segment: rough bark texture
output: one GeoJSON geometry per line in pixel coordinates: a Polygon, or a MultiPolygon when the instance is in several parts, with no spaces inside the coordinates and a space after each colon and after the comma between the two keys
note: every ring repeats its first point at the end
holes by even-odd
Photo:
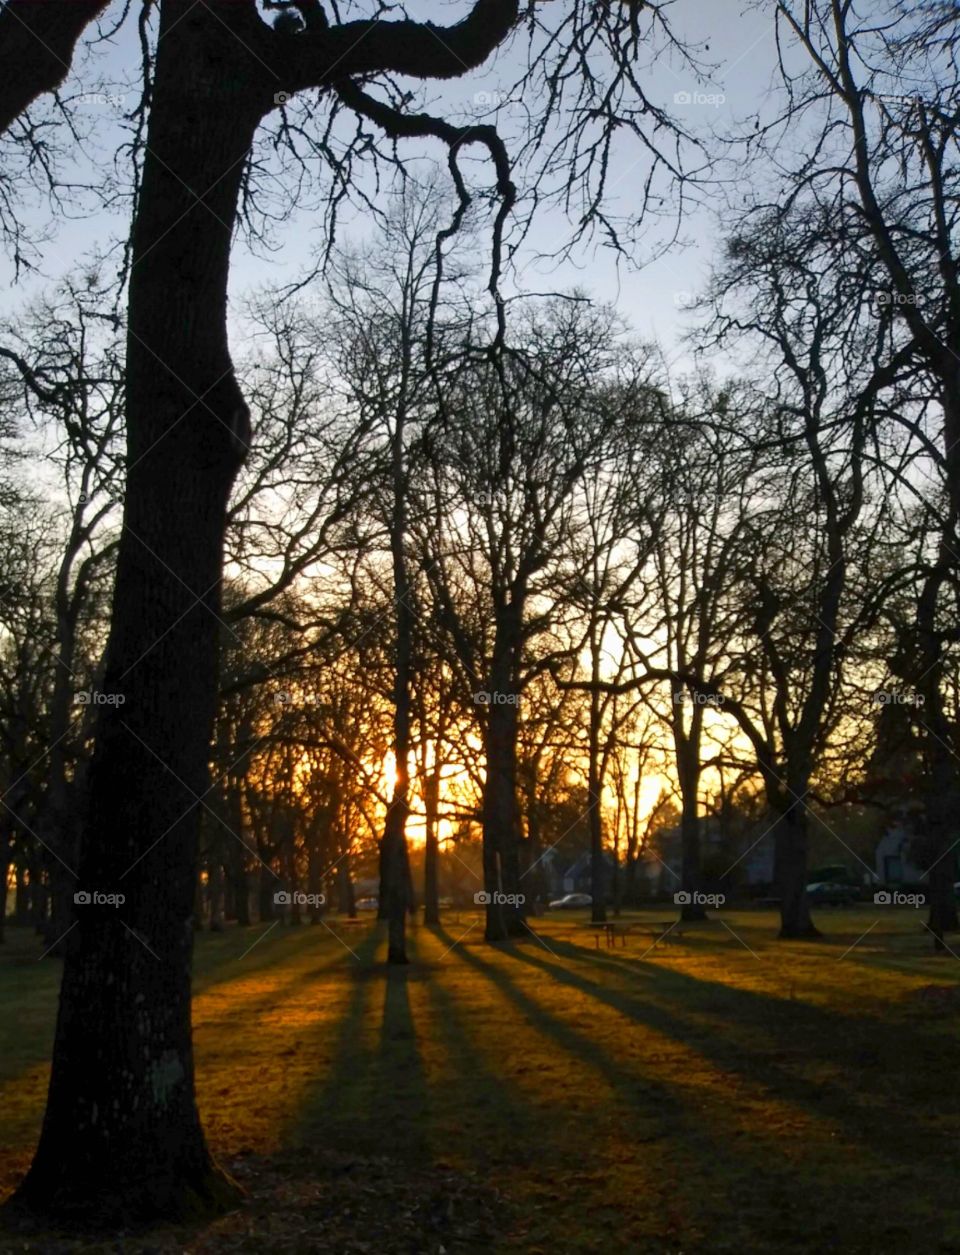
{"type": "Polygon", "coordinates": [[[207,789],[207,759],[216,705],[220,582],[226,500],[244,448],[240,420],[246,411],[229,362],[224,313],[230,242],[242,168],[261,112],[240,79],[220,72],[224,33],[203,9],[166,5],[138,216],[134,227],[127,355],[128,484],[103,691],[125,695],[123,706],[105,705],[99,715],[79,869],[83,891],[125,895],[122,906],[80,904],[66,955],[47,1107],[39,1147],[17,1199],[48,1214],[89,1216],[102,1224],[190,1215],[224,1205],[236,1197],[236,1190],[214,1166],[205,1144],[195,1103],[190,1019],[190,974],[199,799],[207,789]]]}

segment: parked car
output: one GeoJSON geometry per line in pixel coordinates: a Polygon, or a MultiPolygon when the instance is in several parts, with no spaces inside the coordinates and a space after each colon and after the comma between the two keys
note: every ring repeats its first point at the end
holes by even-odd
{"type": "Polygon", "coordinates": [[[368,910],[377,910],[379,905],[377,897],[365,897],[355,901],[355,907],[357,911],[368,910]]]}
{"type": "Polygon", "coordinates": [[[570,909],[588,907],[592,905],[592,899],[591,895],[584,893],[570,893],[558,899],[549,902],[550,909],[570,909]]]}
{"type": "Polygon", "coordinates": [[[806,886],[807,896],[811,903],[815,905],[834,905],[841,906],[851,904],[859,900],[859,892],[857,888],[849,884],[836,882],[815,882],[806,886]]]}

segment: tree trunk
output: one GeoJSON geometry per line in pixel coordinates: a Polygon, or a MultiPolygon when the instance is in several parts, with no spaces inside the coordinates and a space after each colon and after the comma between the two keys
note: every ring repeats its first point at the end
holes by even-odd
{"type": "Polygon", "coordinates": [[[682,797],[681,820],[681,885],[686,898],[681,907],[680,918],[685,921],[703,920],[707,918],[706,908],[698,899],[702,891],[700,834],[698,809],[695,792],[692,796],[685,793],[682,797]]]}
{"type": "Polygon", "coordinates": [[[519,898],[522,892],[518,849],[519,819],[516,789],[517,708],[515,702],[495,700],[497,694],[504,695],[507,689],[492,688],[485,735],[485,777],[482,802],[484,889],[487,895],[485,939],[491,942],[527,934],[519,904],[506,898],[519,898]]]}
{"type": "Polygon", "coordinates": [[[125,895],[123,905],[81,904],[65,959],[47,1105],[39,1146],[16,1199],[38,1211],[108,1226],[205,1214],[235,1202],[238,1189],[213,1165],[196,1109],[190,1018],[192,923],[200,799],[208,787],[208,754],[216,707],[222,543],[228,494],[246,443],[245,407],[232,370],[226,339],[225,310],[230,244],[242,171],[260,115],[255,64],[224,27],[234,10],[166,1],[161,10],[159,52],[133,244],[127,352],[128,478],[103,691],[124,698],[99,710],[79,871],[83,891],[125,895]]]}
{"type": "Polygon", "coordinates": [[[438,819],[440,778],[439,765],[435,765],[433,770],[428,771],[424,784],[425,830],[424,865],[424,923],[440,924],[438,863],[439,859],[438,819]]]}
{"type": "Polygon", "coordinates": [[[599,687],[600,677],[600,650],[596,622],[591,623],[591,677],[593,685],[590,694],[588,769],[588,819],[590,839],[591,905],[591,918],[593,923],[605,923],[607,919],[606,906],[606,871],[603,855],[602,788],[600,774],[600,743],[601,699],[599,687]]]}
{"type": "Polygon", "coordinates": [[[393,748],[395,763],[395,783],[386,818],[382,845],[380,909],[385,912],[388,923],[388,964],[406,964],[406,912],[411,899],[409,858],[406,840],[406,824],[409,812],[409,772],[413,627],[412,587],[408,578],[405,550],[407,522],[406,505],[406,474],[404,460],[404,402],[401,398],[391,439],[391,469],[392,497],[390,523],[390,541],[396,614],[393,748]]]}
{"type": "Polygon", "coordinates": [[[686,921],[696,921],[708,918],[705,908],[698,898],[702,891],[699,817],[700,751],[703,711],[702,705],[695,705],[690,718],[689,728],[685,731],[683,723],[683,687],[675,685],[673,689],[674,715],[674,742],[678,780],[681,798],[681,890],[684,896],[681,902],[680,919],[686,921]]]}
{"type": "MultiPolygon", "coordinates": [[[[778,817],[775,827],[775,872],[778,891],[781,899],[781,928],[779,936],[784,939],[817,937],[821,935],[811,919],[806,889],[808,864],[807,857],[807,819],[802,804],[797,804],[778,817]]],[[[804,785],[791,787],[788,791],[793,797],[804,797],[808,786],[804,785]]]]}
{"type": "MultiPolygon", "coordinates": [[[[940,546],[939,562],[929,573],[923,587],[917,610],[918,645],[916,669],[916,684],[924,699],[920,725],[924,733],[924,750],[927,797],[925,824],[924,859],[928,873],[929,909],[928,922],[936,953],[948,952],[943,933],[956,929],[958,922],[953,886],[956,862],[954,830],[956,810],[960,795],[954,750],[954,730],[945,712],[942,688],[944,666],[943,639],[937,629],[937,612],[947,574],[956,567],[956,550],[950,539],[953,527],[948,527],[940,546]]],[[[955,430],[959,415],[955,402],[944,407],[951,430],[955,430]]],[[[960,452],[950,447],[947,460],[955,466],[960,452]]],[[[953,488],[960,493],[960,482],[954,482],[953,488]]]]}

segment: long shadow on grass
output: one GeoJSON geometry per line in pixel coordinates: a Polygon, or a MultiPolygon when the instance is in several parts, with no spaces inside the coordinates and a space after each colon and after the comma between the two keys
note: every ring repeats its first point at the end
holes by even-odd
{"type": "MultiPolygon", "coordinates": [[[[735,1159],[740,1168],[766,1182],[767,1191],[781,1191],[789,1197],[790,1162],[771,1159],[771,1143],[762,1126],[757,1128],[758,1138],[742,1137],[731,1143],[728,1125],[720,1116],[705,1121],[699,1101],[681,1103],[670,1086],[617,1065],[606,1051],[565,1024],[524,992],[504,970],[461,946],[456,949],[460,958],[490,979],[547,1037],[601,1069],[618,1091],[619,1099],[637,1114],[668,1113],[663,1121],[672,1144],[664,1148],[663,1163],[667,1171],[674,1148],[692,1168],[672,1181],[681,1201],[688,1189],[690,1206],[699,1194],[718,1185],[716,1165],[735,1159]]],[[[869,1123],[870,1151],[891,1164],[886,1180],[891,1183],[902,1179],[906,1169],[913,1193],[903,1201],[904,1223],[929,1222],[930,1208],[942,1208],[945,1182],[936,1167],[918,1174],[913,1143],[901,1135],[903,1112],[892,1127],[889,1113],[877,1114],[869,1123]],[[929,1179],[929,1189],[915,1187],[929,1179]]],[[[654,1007],[640,1007],[541,959],[540,952],[498,945],[499,954],[529,965],[559,982],[598,999],[632,1019],[702,1050],[704,1042],[692,1033],[690,1026],[654,1007]]],[[[860,1175],[844,1178],[849,1206],[856,1208],[863,1228],[864,1250],[871,1249],[869,1235],[875,1222],[885,1234],[887,1221],[871,1204],[880,1179],[875,1169],[865,1168],[860,1175]]],[[[837,1101],[837,1087],[830,1087],[831,1102],[815,1102],[811,1085],[778,1075],[770,1086],[773,1098],[786,1098],[811,1109],[819,1118],[841,1118],[840,1105],[855,1124],[862,1114],[837,1101]],[[785,1081],[779,1088],[787,1094],[776,1093],[776,1082],[785,1081]]],[[[831,1196],[837,1190],[836,1165],[806,1154],[803,1171],[807,1187],[831,1196]]],[[[815,1219],[815,1228],[829,1243],[804,1249],[826,1249],[840,1233],[834,1207],[815,1219]]],[[[735,1060],[728,1052],[707,1050],[724,1066],[742,1072],[753,1082],[758,1076],[750,1057],[735,1060]]],[[[926,1133],[925,1157],[942,1165],[942,1146],[926,1133]]],[[[646,1140],[624,1127],[622,1138],[625,1147],[646,1140]]],[[[437,935],[449,944],[455,941],[440,928],[437,935]]],[[[793,1233],[793,1220],[788,1221],[785,1232],[793,1233]]]]}
{"type": "MultiPolygon", "coordinates": [[[[480,972],[525,1014],[527,1018],[543,1036],[556,1042],[570,1054],[578,1057],[595,1069],[617,1088],[639,1127],[629,1133],[632,1142],[654,1142],[673,1134],[684,1117],[684,1107],[665,1085],[648,1078],[640,1078],[623,1070],[607,1052],[587,1036],[570,1027],[564,1020],[549,1011],[519,988],[514,981],[497,967],[483,960],[445,931],[442,925],[431,929],[443,944],[455,950],[459,958],[480,972]]],[[[517,954],[513,947],[498,947],[501,953],[517,954]]]]}
{"type": "MultiPolygon", "coordinates": [[[[359,1154],[394,1154],[416,1163],[428,1159],[428,1096],[409,997],[409,984],[422,978],[416,966],[402,968],[373,965],[372,958],[380,938],[374,933],[356,949],[361,962],[344,968],[343,975],[352,985],[345,1012],[341,1018],[331,1064],[324,1082],[304,1096],[294,1135],[299,1139],[359,1154]],[[382,988],[382,1011],[377,1025],[374,1007],[382,988]]],[[[329,1033],[330,1025],[326,1022],[315,1031],[329,1033]]]]}
{"type": "Polygon", "coordinates": [[[536,1129],[536,1110],[504,1076],[493,1069],[466,1025],[457,1000],[438,980],[432,980],[425,985],[431,1006],[430,1025],[432,1038],[445,1051],[445,1060],[456,1075],[442,1085],[438,1080],[433,1087],[434,1108],[448,1121],[448,1129],[455,1140],[460,1139],[464,1154],[480,1172],[503,1162],[523,1167],[547,1161],[550,1149],[536,1129]],[[449,1094],[444,1093],[444,1084],[449,1087],[449,1094]]]}
{"type": "MultiPolygon", "coordinates": [[[[903,1122],[904,1102],[915,1104],[930,1100],[929,1078],[913,1065],[901,1026],[888,1025],[874,1018],[846,1016],[799,1001],[791,1001],[662,968],[652,962],[634,961],[629,966],[593,956],[579,946],[551,940],[550,949],[559,962],[553,964],[542,951],[504,949],[512,958],[662,1034],[682,1042],[722,1068],[768,1087],[774,1096],[797,1105],[817,1116],[834,1117],[896,1163],[908,1155],[939,1156],[920,1122],[903,1122]],[[775,1052],[805,1061],[826,1058],[839,1065],[858,1082],[858,1087],[820,1075],[815,1082],[796,1075],[769,1057],[771,1045],[775,1052]],[[618,975],[644,980],[644,992],[640,996],[619,992],[572,971],[562,959],[618,969],[618,975]],[[649,1000],[652,995],[671,1000],[671,1005],[691,1008],[695,1014],[712,1017],[713,1025],[703,1025],[649,1000]],[[879,1084],[894,1082],[894,1091],[886,1101],[879,1084]],[[890,1127],[899,1129],[891,1147],[890,1127]],[[868,1101],[857,1102],[858,1092],[868,1101]]],[[[959,1108],[950,1086],[937,1096],[937,1111],[944,1116],[944,1104],[959,1108]]]]}

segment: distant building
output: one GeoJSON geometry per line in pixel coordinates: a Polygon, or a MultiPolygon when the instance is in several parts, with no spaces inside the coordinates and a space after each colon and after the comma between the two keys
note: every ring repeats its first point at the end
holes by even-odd
{"type": "Polygon", "coordinates": [[[880,882],[891,884],[912,884],[926,880],[927,870],[916,849],[917,837],[915,829],[907,823],[897,822],[887,829],[880,838],[875,851],[875,873],[880,882]]]}

